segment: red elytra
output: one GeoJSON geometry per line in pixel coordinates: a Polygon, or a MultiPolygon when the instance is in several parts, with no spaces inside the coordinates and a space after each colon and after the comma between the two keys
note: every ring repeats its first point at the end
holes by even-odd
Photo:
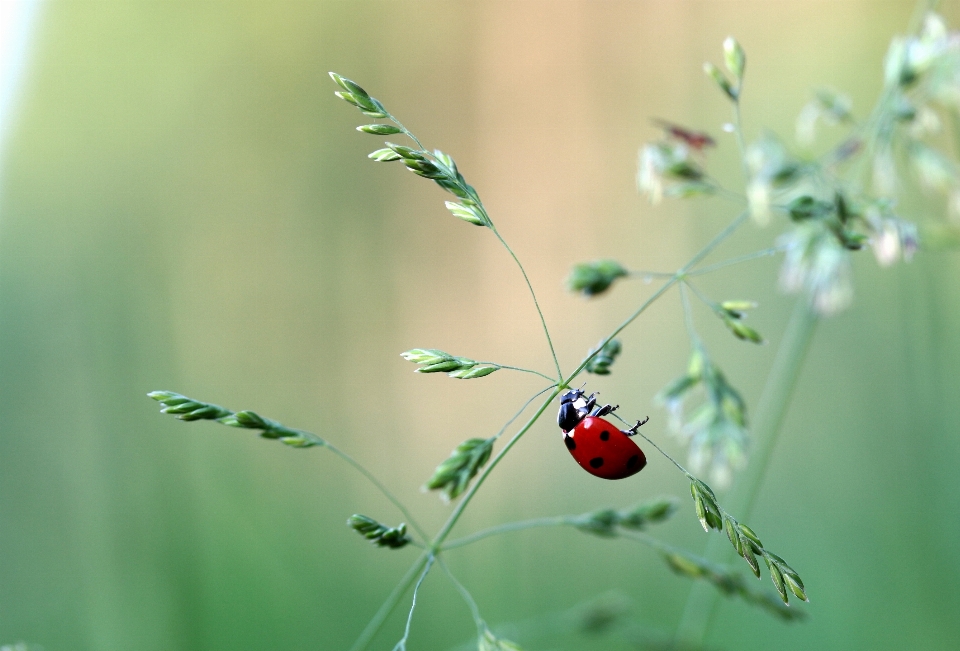
{"type": "Polygon", "coordinates": [[[587,416],[571,432],[563,434],[565,444],[573,457],[582,468],[592,475],[609,480],[621,479],[634,475],[646,466],[646,456],[633,440],[604,418],[587,416]]]}

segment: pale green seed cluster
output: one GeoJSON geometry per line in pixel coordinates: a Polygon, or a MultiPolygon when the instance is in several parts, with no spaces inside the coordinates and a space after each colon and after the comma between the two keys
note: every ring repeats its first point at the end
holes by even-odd
{"type": "Polygon", "coordinates": [[[637,183],[639,191],[648,197],[653,204],[659,203],[664,197],[679,198],[687,198],[714,193],[716,187],[708,178],[695,152],[688,144],[675,140],[666,139],[643,146],[639,156],[637,183]]]}
{"type": "Polygon", "coordinates": [[[743,465],[747,440],[747,406],[740,393],[729,383],[724,374],[710,359],[701,344],[697,343],[692,350],[686,373],[669,384],[656,395],[655,400],[667,408],[671,430],[689,443],[691,468],[695,474],[708,468],[714,481],[724,486],[729,483],[732,472],[743,465]],[[685,401],[698,389],[703,389],[704,401],[692,409],[689,417],[684,414],[685,401]]]}
{"type": "Polygon", "coordinates": [[[789,602],[788,590],[801,600],[808,601],[803,583],[799,576],[783,559],[764,548],[759,538],[749,527],[740,523],[721,508],[712,489],[702,481],[691,476],[691,493],[694,499],[696,514],[706,532],[712,529],[724,531],[736,551],[746,562],[756,577],[761,578],[760,567],[757,556],[763,559],[768,569],[771,580],[784,604],[789,602]]]}
{"type": "Polygon", "coordinates": [[[334,94],[361,110],[366,116],[387,119],[392,123],[367,124],[356,127],[359,131],[375,135],[391,135],[402,134],[410,137],[417,144],[417,148],[386,142],[386,147],[373,152],[367,156],[377,162],[402,161],[406,168],[421,177],[433,180],[442,188],[458,197],[460,201],[448,201],[444,203],[454,216],[474,225],[492,227],[492,223],[475,189],[467,183],[451,156],[437,149],[431,152],[424,149],[416,138],[377,100],[371,97],[356,83],[331,71],[330,76],[343,89],[334,94]]]}
{"type": "Polygon", "coordinates": [[[662,523],[669,519],[677,511],[677,502],[675,498],[667,497],[661,497],[624,510],[602,509],[584,514],[575,519],[574,526],[585,532],[604,537],[616,537],[621,529],[639,531],[645,529],[648,525],[662,523]]]}
{"type": "Polygon", "coordinates": [[[628,276],[628,272],[624,267],[614,260],[601,260],[592,262],[578,264],[574,266],[566,282],[569,290],[575,292],[580,293],[588,297],[601,294],[608,290],[617,279],[628,276]]]}
{"type": "Polygon", "coordinates": [[[483,363],[470,359],[451,355],[442,351],[431,349],[414,349],[401,353],[401,357],[421,366],[414,372],[423,373],[432,373],[445,372],[450,377],[458,379],[474,379],[484,377],[502,368],[499,364],[483,363]]]}
{"type": "Polygon", "coordinates": [[[213,420],[228,426],[246,429],[260,430],[262,438],[277,440],[292,447],[303,448],[327,444],[324,440],[312,434],[298,430],[287,428],[280,423],[260,416],[253,411],[243,411],[235,412],[219,406],[194,400],[173,392],[165,391],[153,391],[148,396],[164,405],[162,413],[175,415],[178,419],[187,421],[200,420],[213,420]]]}
{"type": "Polygon", "coordinates": [[[448,501],[455,499],[466,490],[470,482],[491,457],[494,439],[471,438],[457,446],[448,458],[437,467],[434,473],[424,486],[427,490],[441,490],[448,501]]]}
{"type": "Polygon", "coordinates": [[[215,420],[231,416],[233,412],[217,405],[197,401],[173,392],[165,391],[155,391],[148,394],[149,397],[160,402],[163,406],[161,413],[173,415],[178,419],[184,421],[207,420],[215,420]]]}
{"type": "Polygon", "coordinates": [[[376,546],[394,549],[402,548],[411,542],[406,532],[406,524],[402,523],[393,528],[388,527],[373,519],[361,514],[354,514],[347,521],[347,525],[362,535],[376,546]]]}
{"type": "Polygon", "coordinates": [[[745,66],[746,57],[742,46],[732,37],[727,37],[723,44],[725,66],[733,77],[732,81],[715,65],[708,62],[704,64],[704,71],[732,101],[739,101],[745,66]]]}
{"type": "Polygon", "coordinates": [[[331,71],[330,75],[333,80],[340,86],[342,90],[335,93],[335,95],[360,109],[363,114],[369,117],[378,118],[385,118],[389,115],[387,111],[379,101],[369,95],[364,89],[354,82],[331,71]]]}
{"type": "Polygon", "coordinates": [[[757,307],[757,303],[750,301],[724,301],[718,305],[717,313],[725,324],[738,339],[760,344],[764,343],[764,339],[761,334],[751,327],[742,322],[747,316],[746,310],[752,309],[757,307]]]}
{"type": "Polygon", "coordinates": [[[772,591],[757,589],[750,586],[744,576],[713,563],[702,557],[678,550],[663,552],[662,556],[670,568],[676,573],[693,579],[706,581],[713,585],[723,594],[729,597],[735,596],[764,609],[787,621],[803,620],[806,616],[803,610],[796,609],[783,602],[779,594],[772,591]]]}
{"type": "Polygon", "coordinates": [[[498,638],[489,628],[485,627],[478,637],[478,651],[522,651],[521,647],[510,641],[502,638],[498,638]]]}
{"type": "Polygon", "coordinates": [[[583,369],[590,373],[598,375],[609,375],[611,372],[611,367],[622,351],[622,345],[620,341],[616,339],[611,339],[594,354],[583,369]]]}

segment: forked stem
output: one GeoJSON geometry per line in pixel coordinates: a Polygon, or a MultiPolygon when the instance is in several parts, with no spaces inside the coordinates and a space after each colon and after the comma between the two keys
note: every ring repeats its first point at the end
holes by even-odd
{"type": "Polygon", "coordinates": [[[491,222],[490,228],[498,239],[508,252],[513,259],[520,270],[533,300],[537,312],[555,365],[558,380],[563,377],[561,369],[551,336],[534,290],[527,274],[523,266],[514,252],[491,222]]]}
{"type": "Polygon", "coordinates": [[[333,453],[352,466],[362,474],[390,500],[398,509],[417,533],[422,539],[424,543],[428,542],[429,538],[425,531],[401,501],[374,475],[361,464],[354,459],[349,455],[332,445],[328,442],[324,441],[324,446],[333,453]]]}
{"type": "Polygon", "coordinates": [[[426,550],[410,568],[372,618],[351,647],[349,651],[361,651],[367,648],[386,620],[396,607],[400,600],[414,582],[432,555],[426,550]]]}
{"type": "MultiPolygon", "coordinates": [[[[665,282],[609,335],[572,373],[550,392],[549,396],[535,413],[498,453],[486,467],[463,497],[451,515],[423,554],[402,579],[354,644],[349,651],[364,651],[406,591],[410,588],[429,556],[439,554],[445,540],[480,487],[499,462],[533,425],[557,396],[581,373],[589,362],[608,343],[642,314],[648,307],[739,228],[749,216],[745,210],[712,239],[679,270],[665,282]]],[[[678,463],[661,450],[682,472],[688,474],[678,463]]],[[[509,248],[497,233],[498,238],[509,248]]],[[[553,346],[550,340],[551,352],[553,346]]]]}

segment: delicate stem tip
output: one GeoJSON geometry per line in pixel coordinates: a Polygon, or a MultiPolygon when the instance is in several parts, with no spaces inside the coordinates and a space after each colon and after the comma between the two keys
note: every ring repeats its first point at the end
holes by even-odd
{"type": "Polygon", "coordinates": [[[745,66],[745,53],[741,45],[731,36],[726,38],[723,44],[725,63],[728,70],[736,79],[739,86],[742,82],[745,66]]]}

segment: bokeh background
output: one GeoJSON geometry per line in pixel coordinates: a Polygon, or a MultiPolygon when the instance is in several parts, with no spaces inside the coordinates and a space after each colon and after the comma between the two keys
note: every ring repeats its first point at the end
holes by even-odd
{"type": "MultiPolygon", "coordinates": [[[[0,195],[0,644],[24,640],[50,651],[347,649],[417,553],[375,549],[343,524],[356,511],[393,523],[401,516],[354,471],[321,449],[298,451],[211,423],[184,424],[160,415],[146,392],[165,388],[316,431],[370,466],[433,531],[451,508],[418,488],[460,440],[492,434],[542,382],[505,372],[471,383],[415,374],[397,353],[420,346],[549,371],[548,352],[520,275],[492,236],[450,217],[438,187],[365,156],[383,140],[353,131],[363,117],[333,96],[328,69],[359,81],[428,143],[452,153],[528,269],[567,369],[652,291],[640,281],[620,285],[609,297],[587,302],[564,291],[562,282],[574,262],[612,256],[635,268],[674,269],[731,219],[736,207],[719,200],[649,205],[634,189],[637,148],[658,133],[650,118],[663,117],[713,132],[721,142],[710,167],[731,185],[740,181],[734,142],[720,130],[729,106],[700,71],[703,60],[721,61],[721,40],[734,33],[749,53],[744,117],[748,138],[768,128],[789,136],[812,87],[830,86],[849,92],[862,117],[881,88],[881,59],[891,36],[906,29],[913,2],[437,1],[48,2],[37,5],[17,94],[5,112],[0,195]]],[[[960,636],[960,549],[959,258],[932,253],[881,271],[868,253],[857,257],[855,306],[819,326],[750,524],[804,576],[812,600],[807,623],[787,625],[739,602],[723,602],[707,639],[714,649],[954,649],[960,636]]],[[[486,619],[529,649],[631,649],[630,635],[675,629],[691,582],[673,575],[648,548],[565,530],[540,530],[491,539],[449,554],[448,563],[477,598],[486,619]],[[621,628],[598,640],[578,633],[570,608],[610,592],[631,605],[621,628]]],[[[648,470],[626,482],[600,482],[573,465],[550,418],[544,418],[496,470],[457,528],[462,534],[506,520],[624,506],[661,494],[687,495],[683,477],[651,453],[648,470]]],[[[651,396],[685,366],[688,349],[677,295],[671,292],[629,330],[614,375],[589,382],[630,415],[651,415],[648,433],[682,456],[651,396]]],[[[701,284],[715,298],[756,298],[762,305],[750,321],[771,339],[765,348],[742,344],[698,306],[698,327],[730,378],[754,405],[793,303],[776,288],[777,260],[765,260],[717,273],[701,284]]],[[[409,648],[444,650],[470,641],[470,613],[439,571],[422,588],[409,648]]],[[[654,534],[700,553],[707,541],[685,500],[684,512],[654,534]]],[[[775,234],[749,226],[713,260],[767,246],[775,234]]],[[[373,648],[390,649],[401,634],[405,604],[390,620],[373,648]]],[[[943,205],[917,198],[909,216],[939,218],[943,205]]],[[[943,10],[956,26],[960,11],[951,1],[943,10]]]]}

